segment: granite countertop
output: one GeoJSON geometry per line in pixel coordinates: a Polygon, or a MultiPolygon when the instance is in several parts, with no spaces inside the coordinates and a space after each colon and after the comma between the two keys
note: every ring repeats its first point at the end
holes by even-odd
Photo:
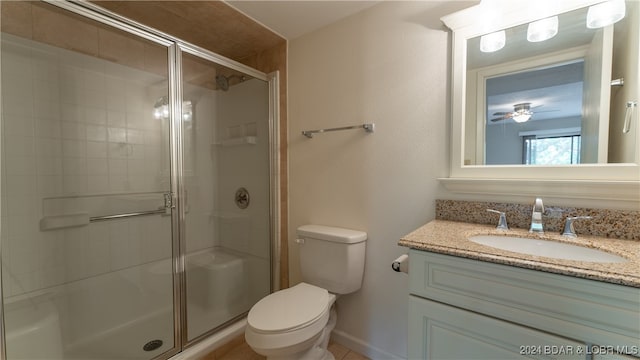
{"type": "Polygon", "coordinates": [[[640,288],[640,241],[615,239],[582,235],[574,239],[564,237],[559,234],[547,232],[543,235],[531,234],[525,229],[511,229],[507,231],[496,230],[494,226],[442,220],[434,220],[419,228],[400,239],[399,245],[414,249],[502,264],[548,272],[640,288]],[[566,260],[517,253],[475,243],[466,238],[476,235],[492,235],[537,238],[579,245],[604,251],[627,258],[628,262],[616,263],[603,263],[566,260]]]}

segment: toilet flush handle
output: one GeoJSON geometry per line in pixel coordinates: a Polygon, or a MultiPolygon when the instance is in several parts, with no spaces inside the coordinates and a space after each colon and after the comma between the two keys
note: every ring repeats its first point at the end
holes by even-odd
{"type": "Polygon", "coordinates": [[[295,241],[296,243],[301,245],[305,243],[305,239],[301,238],[297,238],[295,241]]]}

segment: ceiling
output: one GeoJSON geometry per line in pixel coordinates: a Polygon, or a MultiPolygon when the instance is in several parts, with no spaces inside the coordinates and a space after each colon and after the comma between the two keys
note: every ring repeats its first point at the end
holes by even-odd
{"type": "Polygon", "coordinates": [[[382,1],[383,0],[359,0],[355,1],[331,0],[289,0],[285,1],[273,0],[225,0],[226,3],[290,41],[306,34],[366,9],[382,1]]]}

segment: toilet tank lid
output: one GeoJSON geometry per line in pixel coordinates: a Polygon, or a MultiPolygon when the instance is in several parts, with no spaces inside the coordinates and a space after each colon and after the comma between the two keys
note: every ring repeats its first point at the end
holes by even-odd
{"type": "Polygon", "coordinates": [[[367,240],[367,233],[362,231],[328,226],[309,224],[311,225],[305,225],[298,227],[297,232],[298,236],[311,238],[335,242],[352,244],[361,242],[367,240]]]}

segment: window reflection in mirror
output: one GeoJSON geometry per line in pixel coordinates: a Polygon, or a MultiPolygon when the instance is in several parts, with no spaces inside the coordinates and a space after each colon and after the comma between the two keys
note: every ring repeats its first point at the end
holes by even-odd
{"type": "Polygon", "coordinates": [[[465,165],[505,165],[528,164],[547,165],[589,163],[636,163],[637,130],[623,133],[627,101],[638,101],[638,58],[639,54],[638,25],[639,2],[627,1],[626,17],[614,25],[596,29],[588,29],[585,24],[587,7],[558,15],[558,33],[546,41],[532,42],[527,40],[528,23],[505,30],[505,46],[494,52],[481,52],[480,47],[480,36],[467,40],[467,69],[465,131],[465,165]],[[623,78],[625,86],[610,86],[611,81],[623,78]]]}

